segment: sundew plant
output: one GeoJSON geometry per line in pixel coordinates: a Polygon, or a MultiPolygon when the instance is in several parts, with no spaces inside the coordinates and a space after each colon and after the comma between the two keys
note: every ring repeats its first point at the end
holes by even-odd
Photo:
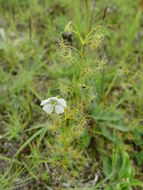
{"type": "Polygon", "coordinates": [[[142,27],[142,18],[143,1],[115,0],[98,1],[94,0],[66,0],[52,0],[0,0],[0,190],[53,190],[60,189],[117,190],[143,190],[143,118],[143,105],[142,101],[143,89],[143,69],[142,62],[143,58],[142,27]]]}

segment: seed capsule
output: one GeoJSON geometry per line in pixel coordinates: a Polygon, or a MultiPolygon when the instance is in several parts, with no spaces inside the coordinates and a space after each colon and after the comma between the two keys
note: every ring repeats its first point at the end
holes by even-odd
{"type": "Polygon", "coordinates": [[[64,41],[65,40],[68,42],[72,42],[72,40],[73,34],[71,33],[67,33],[69,32],[65,31],[62,33],[62,37],[64,41]]]}

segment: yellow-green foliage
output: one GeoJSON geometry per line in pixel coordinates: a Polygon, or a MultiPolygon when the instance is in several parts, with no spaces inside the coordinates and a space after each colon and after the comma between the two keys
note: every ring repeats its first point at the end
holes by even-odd
{"type": "Polygon", "coordinates": [[[143,93],[143,67],[142,62],[143,58],[142,27],[142,0],[117,0],[94,1],[90,0],[52,0],[0,0],[0,190],[28,189],[47,189],[51,190],[64,188],[69,189],[78,189],[131,190],[143,188],[143,176],[142,172],[143,162],[143,131],[142,127],[143,103],[142,99],[143,93]],[[50,115],[43,111],[40,105],[41,101],[50,97],[56,97],[64,99],[67,103],[62,114],[57,115],[55,110],[50,115]]]}

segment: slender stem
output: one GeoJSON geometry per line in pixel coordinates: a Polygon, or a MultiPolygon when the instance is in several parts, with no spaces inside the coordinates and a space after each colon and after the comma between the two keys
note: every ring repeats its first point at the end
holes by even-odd
{"type": "Polygon", "coordinates": [[[86,22],[87,34],[89,31],[89,20],[90,16],[89,11],[89,4],[88,0],[85,0],[86,4],[86,22]]]}
{"type": "Polygon", "coordinates": [[[84,59],[83,55],[84,43],[82,43],[81,46],[80,54],[81,58],[81,62],[80,73],[79,82],[81,82],[82,72],[84,65],[84,59]]]}
{"type": "Polygon", "coordinates": [[[84,63],[83,58],[83,52],[84,44],[82,42],[81,47],[81,62],[83,66],[83,61],[84,63]]]}
{"type": "Polygon", "coordinates": [[[92,27],[93,20],[95,11],[96,4],[96,0],[94,0],[94,4],[93,7],[90,18],[89,25],[89,33],[92,27]]]}

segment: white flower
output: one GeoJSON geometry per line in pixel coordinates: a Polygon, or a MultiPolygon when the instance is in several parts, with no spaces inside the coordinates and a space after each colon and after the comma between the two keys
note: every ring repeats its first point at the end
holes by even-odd
{"type": "Polygon", "coordinates": [[[50,98],[49,98],[45,100],[42,101],[40,105],[43,106],[43,110],[49,114],[51,114],[55,109],[56,114],[59,114],[64,113],[64,109],[67,105],[66,101],[63,99],[59,99],[56,97],[52,97],[50,98]]]}

